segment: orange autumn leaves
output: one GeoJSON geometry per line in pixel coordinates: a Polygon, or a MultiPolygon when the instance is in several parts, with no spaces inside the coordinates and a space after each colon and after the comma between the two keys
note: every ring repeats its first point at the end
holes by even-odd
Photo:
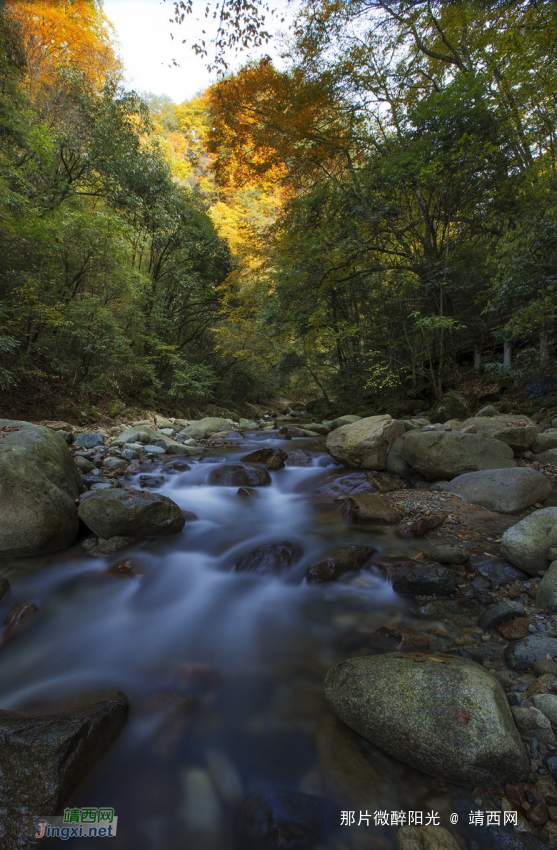
{"type": "Polygon", "coordinates": [[[111,73],[116,72],[120,68],[111,43],[112,29],[102,10],[102,5],[95,0],[6,0],[6,7],[10,15],[18,21],[27,61],[27,81],[32,86],[39,86],[51,81],[59,70],[75,67],[95,86],[100,87],[111,73]]]}

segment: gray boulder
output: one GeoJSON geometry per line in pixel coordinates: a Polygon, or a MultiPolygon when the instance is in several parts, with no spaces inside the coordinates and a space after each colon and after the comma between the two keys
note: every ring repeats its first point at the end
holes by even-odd
{"type": "Polygon", "coordinates": [[[516,451],[521,451],[529,448],[536,438],[539,432],[539,428],[529,417],[521,415],[500,414],[496,416],[473,417],[464,421],[462,428],[473,426],[478,435],[493,439],[499,440],[510,446],[516,451]]]}
{"type": "Polygon", "coordinates": [[[536,604],[541,608],[551,613],[557,613],[557,560],[551,563],[536,592],[536,604]]]}
{"type": "Polygon", "coordinates": [[[75,446],[83,448],[92,448],[104,445],[104,438],[96,432],[80,433],[75,439],[74,444],[75,446]]]}
{"type": "Polygon", "coordinates": [[[345,465],[351,467],[377,470],[385,468],[388,453],[395,442],[405,431],[404,425],[388,415],[367,417],[352,424],[341,426],[327,435],[326,447],[331,456],[345,465]]]}
{"type": "Polygon", "coordinates": [[[96,492],[81,503],[78,512],[79,518],[100,538],[110,538],[118,536],[138,538],[165,536],[179,532],[183,529],[185,522],[184,516],[177,504],[167,497],[156,493],[134,490],[108,489],[96,492]]]}
{"type": "Polygon", "coordinates": [[[539,434],[531,445],[531,451],[536,454],[540,454],[548,450],[557,448],[557,428],[551,428],[544,432],[539,434]]]}
{"type": "Polygon", "coordinates": [[[475,417],[491,417],[500,415],[498,409],[493,405],[490,404],[482,406],[475,415],[475,417]]]}
{"type": "Polygon", "coordinates": [[[326,423],[330,431],[334,430],[338,428],[346,425],[353,424],[361,420],[362,417],[355,415],[344,415],[326,423]]]}
{"type": "Polygon", "coordinates": [[[240,431],[248,431],[259,430],[260,424],[254,420],[243,418],[239,419],[238,427],[240,431]]]}
{"type": "Polygon", "coordinates": [[[468,501],[501,513],[511,513],[522,510],[538,502],[543,502],[550,494],[552,486],[548,478],[537,470],[519,467],[512,469],[493,469],[467,473],[454,478],[444,489],[468,501]]]}
{"type": "Polygon", "coordinates": [[[61,435],[48,428],[17,420],[0,419],[0,556],[19,556],[44,554],[59,551],[73,544],[78,535],[78,522],[75,501],[83,489],[81,478],[66,443],[61,435]]]}
{"type": "Polygon", "coordinates": [[[547,568],[548,564],[548,559],[547,555],[549,548],[557,544],[557,507],[548,507],[536,511],[523,519],[505,531],[501,539],[501,551],[503,555],[512,564],[530,575],[536,576],[538,572],[547,568]]]}
{"type": "Polygon", "coordinates": [[[386,469],[406,479],[412,474],[412,469],[404,457],[403,450],[405,441],[410,431],[405,431],[393,444],[387,456],[386,469]]]}
{"type": "Polygon", "coordinates": [[[516,466],[511,448],[500,441],[486,438],[473,434],[434,431],[424,432],[412,431],[407,433],[402,450],[403,457],[412,469],[420,473],[428,480],[452,479],[464,473],[487,469],[512,468],[516,466]]]}
{"type": "Polygon", "coordinates": [[[469,660],[444,656],[392,654],[352,658],[330,669],[325,679],[325,695],[338,717],[359,734],[392,756],[418,769],[454,783],[470,786],[520,782],[528,776],[529,760],[512,716],[506,696],[500,684],[481,666],[469,660]]]}
{"type": "Polygon", "coordinates": [[[548,449],[539,454],[534,455],[534,460],[539,463],[546,464],[553,464],[557,463],[557,448],[551,448],[553,449],[548,449]]]}
{"type": "Polygon", "coordinates": [[[469,411],[465,403],[457,397],[448,393],[444,398],[437,402],[431,412],[430,419],[432,423],[444,423],[454,419],[463,419],[468,416],[469,411]]]}
{"type": "Polygon", "coordinates": [[[530,635],[520,640],[514,641],[507,646],[505,652],[505,659],[508,667],[518,672],[524,672],[532,669],[536,661],[544,660],[549,656],[552,658],[557,655],[557,638],[553,638],[546,634],[540,633],[530,635]]]}
{"type": "Polygon", "coordinates": [[[195,453],[196,450],[182,444],[149,426],[141,425],[135,425],[124,429],[111,443],[115,446],[122,446],[128,443],[137,443],[143,446],[151,446],[156,443],[164,444],[164,452],[168,454],[184,454],[195,453]]]}
{"type": "Polygon", "coordinates": [[[232,419],[228,419],[217,417],[205,417],[205,418],[191,422],[184,430],[187,435],[196,440],[204,439],[216,433],[231,431],[235,424],[232,419]]]}
{"type": "Polygon", "coordinates": [[[59,815],[63,806],[76,787],[114,742],[124,725],[128,714],[128,704],[125,696],[117,690],[92,694],[72,701],[67,710],[52,713],[0,711],[0,768],[2,779],[0,786],[0,809],[3,813],[1,830],[2,846],[8,848],[28,848],[43,843],[35,840],[39,821],[48,816],[59,815]]]}

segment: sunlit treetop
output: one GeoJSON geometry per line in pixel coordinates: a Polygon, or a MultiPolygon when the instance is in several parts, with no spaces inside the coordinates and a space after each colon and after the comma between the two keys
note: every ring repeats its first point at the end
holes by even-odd
{"type": "Polygon", "coordinates": [[[114,35],[112,26],[104,14],[100,0],[6,0],[6,9],[19,24],[27,62],[28,78],[37,83],[51,76],[52,71],[76,66],[95,86],[101,86],[109,76],[119,70],[119,63],[115,55],[111,39],[114,35]]]}

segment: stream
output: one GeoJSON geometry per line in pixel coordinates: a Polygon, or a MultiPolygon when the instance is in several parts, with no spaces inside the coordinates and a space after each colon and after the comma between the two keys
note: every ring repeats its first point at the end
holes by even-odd
{"type": "MultiPolygon", "coordinates": [[[[387,532],[360,530],[343,521],[339,505],[313,495],[320,483],[339,467],[318,441],[298,437],[287,441],[274,431],[251,433],[230,450],[213,449],[200,458],[187,459],[189,470],[164,474],[164,483],[156,490],[196,515],[178,536],[141,541],[118,556],[89,558],[79,544],[61,554],[11,562],[6,570],[13,592],[3,616],[17,601],[35,601],[41,612],[31,627],[4,645],[0,670],[0,708],[11,709],[87,691],[114,688],[125,692],[131,704],[129,722],[115,745],[71,797],[66,806],[113,807],[118,818],[118,835],[110,845],[121,850],[233,850],[235,813],[244,798],[253,792],[282,790],[319,794],[356,813],[356,825],[342,828],[317,846],[323,850],[396,848],[396,827],[357,825],[360,811],[437,809],[448,827],[449,787],[387,757],[336,721],[322,694],[322,682],[328,667],[359,652],[350,642],[355,632],[370,632],[382,625],[425,626],[410,615],[410,608],[373,569],[352,573],[333,583],[310,585],[304,579],[306,567],[346,542],[374,546],[382,556],[409,553],[409,545],[387,532]],[[257,488],[251,498],[238,496],[237,487],[210,485],[207,480],[214,464],[233,461],[260,447],[303,449],[312,456],[312,465],[271,471],[272,485],[257,488]],[[236,562],[259,545],[285,540],[303,547],[303,559],[281,578],[232,571],[236,562]],[[125,579],[104,574],[108,566],[129,557],[141,573],[125,579]]],[[[164,462],[149,463],[149,474],[159,474],[164,462]]],[[[89,839],[87,846],[106,847],[101,839],[89,839]]],[[[58,839],[43,841],[45,847],[60,847],[58,839]]],[[[84,847],[83,840],[69,840],[64,845],[84,847]]],[[[127,482],[140,487],[137,475],[127,482]]]]}

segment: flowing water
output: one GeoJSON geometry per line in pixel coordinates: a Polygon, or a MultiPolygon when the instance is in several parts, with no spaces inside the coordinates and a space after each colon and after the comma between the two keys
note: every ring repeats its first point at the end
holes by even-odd
{"type": "MultiPolygon", "coordinates": [[[[330,584],[308,585],[303,579],[306,567],[343,543],[369,544],[385,554],[401,553],[405,545],[389,535],[358,530],[342,521],[339,505],[313,496],[317,487],[337,466],[318,443],[299,438],[286,442],[274,432],[256,432],[234,447],[188,461],[190,470],[166,475],[160,491],[199,518],[187,522],[183,533],[166,539],[142,541],[122,555],[104,559],[88,558],[79,545],[59,555],[13,562],[8,574],[13,587],[9,605],[32,600],[41,608],[33,626],[4,645],[0,670],[0,708],[9,709],[88,691],[115,687],[127,694],[131,707],[128,723],[116,744],[74,794],[68,806],[112,806],[119,818],[118,836],[110,846],[127,850],[231,850],[235,846],[232,831],[233,815],[244,796],[256,791],[287,790],[321,794],[335,801],[341,810],[426,809],[435,804],[436,782],[379,754],[334,719],[321,693],[324,674],[331,665],[354,654],[350,636],[385,624],[410,623],[406,605],[372,569],[330,584]],[[310,452],[313,465],[271,472],[272,485],[258,488],[251,498],[238,496],[236,487],[214,486],[206,480],[214,464],[233,461],[262,445],[310,452]],[[237,560],[260,544],[287,540],[303,547],[303,559],[282,579],[232,571],[237,560]],[[106,568],[123,557],[132,559],[142,573],[126,579],[103,574],[106,568]]],[[[396,830],[362,826],[330,838],[323,848],[390,848],[396,830]]],[[[161,462],[148,469],[160,473],[161,462]]],[[[106,846],[92,838],[89,846],[106,846]]]]}

